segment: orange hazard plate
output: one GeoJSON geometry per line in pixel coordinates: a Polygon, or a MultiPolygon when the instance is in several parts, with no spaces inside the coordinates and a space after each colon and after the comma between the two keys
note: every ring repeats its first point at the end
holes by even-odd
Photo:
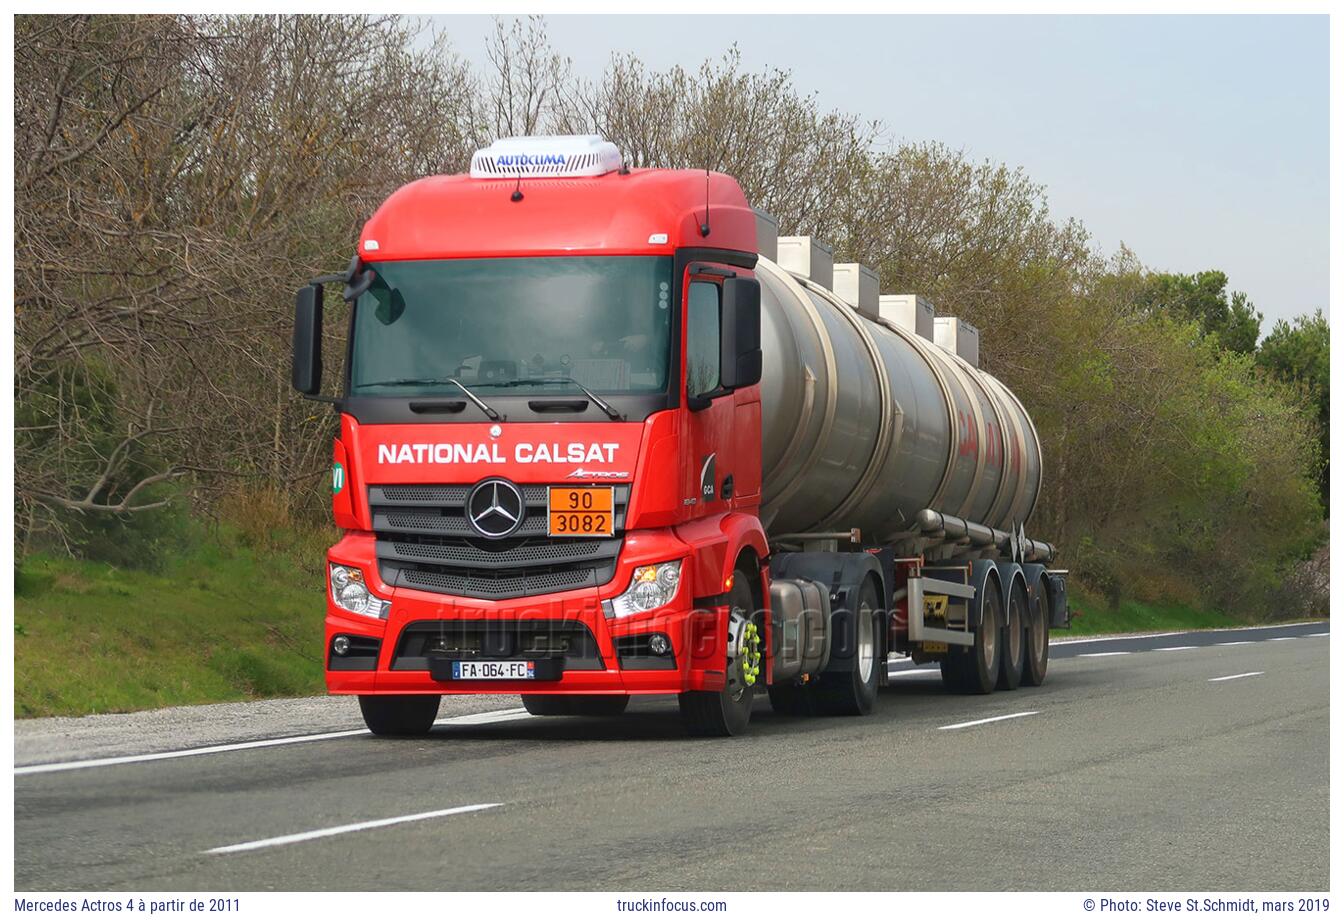
{"type": "Polygon", "coordinates": [[[607,487],[550,487],[548,494],[548,534],[552,536],[614,536],[614,488],[607,487]]]}

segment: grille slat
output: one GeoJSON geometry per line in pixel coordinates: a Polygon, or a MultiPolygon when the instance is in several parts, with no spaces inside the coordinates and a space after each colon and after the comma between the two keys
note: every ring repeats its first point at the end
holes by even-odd
{"type": "Polygon", "coordinates": [[[614,485],[614,520],[616,535],[612,538],[552,538],[546,535],[547,484],[522,486],[527,514],[517,532],[501,540],[479,536],[466,518],[464,507],[472,486],[453,484],[449,485],[389,485],[368,487],[380,572],[386,583],[451,595],[495,599],[522,597],[549,592],[601,586],[614,576],[630,489],[626,484],[614,485]]]}

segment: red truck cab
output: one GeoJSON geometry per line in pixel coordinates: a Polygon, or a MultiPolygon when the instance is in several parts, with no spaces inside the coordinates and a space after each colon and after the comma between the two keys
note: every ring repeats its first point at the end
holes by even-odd
{"type": "Polygon", "coordinates": [[[301,288],[296,311],[294,383],[307,396],[321,392],[322,284],[343,281],[351,315],[339,397],[340,433],[333,446],[332,514],[345,534],[328,552],[325,666],[329,692],[358,695],[371,730],[409,735],[430,729],[442,694],[518,692],[536,713],[619,712],[635,694],[677,694],[692,731],[726,735],[744,726],[754,693],[768,678],[767,541],[757,514],[761,495],[760,329],[755,217],[735,179],[708,171],[625,169],[611,144],[586,137],[510,139],[476,154],[470,175],[425,177],[398,190],[367,220],[349,271],[301,288]]]}

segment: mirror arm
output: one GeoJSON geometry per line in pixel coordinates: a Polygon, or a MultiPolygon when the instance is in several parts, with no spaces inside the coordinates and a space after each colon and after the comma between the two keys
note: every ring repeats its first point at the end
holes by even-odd
{"type": "Polygon", "coordinates": [[[692,395],[688,393],[687,400],[687,407],[692,411],[702,411],[710,407],[714,399],[732,393],[733,389],[720,386],[712,390],[699,394],[692,395]]]}
{"type": "Polygon", "coordinates": [[[330,404],[339,408],[343,408],[345,400],[341,397],[330,396],[318,394],[299,394],[306,400],[330,404]]]}

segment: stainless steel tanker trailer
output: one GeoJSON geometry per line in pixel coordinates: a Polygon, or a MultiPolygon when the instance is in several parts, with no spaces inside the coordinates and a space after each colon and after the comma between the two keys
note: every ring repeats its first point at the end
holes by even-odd
{"type": "Polygon", "coordinates": [[[864,635],[865,618],[860,616],[850,642],[861,659],[867,646],[941,664],[944,681],[955,689],[980,693],[1042,683],[1048,660],[1048,630],[1069,624],[1064,569],[1052,569],[1054,546],[1028,537],[1025,530],[1041,491],[1042,461],[1038,433],[1022,404],[1006,386],[979,367],[979,331],[955,317],[938,317],[929,301],[915,295],[881,295],[876,274],[861,264],[834,264],[828,246],[808,237],[778,237],[771,217],[757,211],[758,260],[755,269],[761,288],[763,521],[773,547],[771,595],[777,651],[771,697],[778,708],[804,709],[803,694],[780,677],[825,673],[831,603],[856,606],[837,589],[856,579],[833,571],[845,548],[863,547],[885,570],[883,580],[890,594],[886,639],[864,635]]]}

